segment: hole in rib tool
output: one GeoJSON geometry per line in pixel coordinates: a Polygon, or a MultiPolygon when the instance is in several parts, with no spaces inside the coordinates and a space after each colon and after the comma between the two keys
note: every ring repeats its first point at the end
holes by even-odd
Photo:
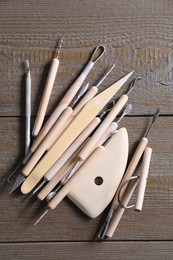
{"type": "MultiPolygon", "coordinates": [[[[14,174],[19,168],[21,166],[25,165],[31,157],[32,155],[53,126],[57,121],[60,116],[65,109],[68,108],[66,112],[65,110],[66,115],[70,113],[70,108],[69,110],[68,106],[75,96],[80,89],[82,84],[94,65],[102,56],[105,51],[105,47],[101,45],[95,49],[95,50],[91,58],[86,66],[82,72],[69,89],[63,98],[45,124],[39,133],[33,144],[30,149],[27,155],[20,164],[13,172],[12,174],[14,174]]],[[[24,177],[21,173],[17,178],[10,192],[11,193],[24,181],[24,177]]],[[[87,103],[87,98],[91,97],[91,95],[95,90],[96,89],[92,89],[85,100],[87,103]]],[[[80,93],[79,92],[78,97],[80,97],[80,93]]],[[[76,111],[77,114],[77,108],[75,111],[76,111]]],[[[75,102],[72,103],[75,104],[75,102]]],[[[79,105],[78,108],[79,110],[79,105]]]]}
{"type": "Polygon", "coordinates": [[[134,72],[130,72],[130,73],[99,94],[88,102],[78,114],[67,128],[63,132],[60,137],[43,157],[36,166],[24,182],[21,187],[21,192],[25,194],[30,192],[38,183],[45,174],[53,165],[60,157],[65,151],[79,135],[89,124],[102,109],[117,92],[130,76],[134,72]]]}

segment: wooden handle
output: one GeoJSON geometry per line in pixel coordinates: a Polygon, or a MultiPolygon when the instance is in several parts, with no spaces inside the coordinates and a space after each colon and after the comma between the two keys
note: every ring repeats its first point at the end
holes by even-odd
{"type": "Polygon", "coordinates": [[[144,197],[147,181],[149,169],[151,158],[152,153],[152,149],[148,147],[147,147],[144,152],[143,160],[142,163],[142,167],[139,182],[137,196],[135,207],[135,210],[141,211],[142,209],[144,197]]]}
{"type": "Polygon", "coordinates": [[[58,137],[59,137],[62,132],[63,127],[65,123],[68,119],[72,113],[72,111],[73,111],[71,107],[67,107],[62,114],[59,119],[54,125],[42,142],[36,150],[30,159],[25,166],[22,171],[22,173],[24,176],[28,176],[29,174],[42,156],[53,144],[58,137]]]}
{"type": "Polygon", "coordinates": [[[95,132],[88,143],[86,145],[79,155],[79,156],[81,160],[85,160],[87,157],[89,152],[91,151],[103,134],[117,115],[121,110],[126,103],[128,99],[128,96],[126,95],[122,95],[120,98],[109,113],[106,117],[102,123],[95,132]]]}
{"type": "Polygon", "coordinates": [[[47,197],[47,196],[55,187],[60,181],[67,173],[69,171],[76,161],[78,157],[78,154],[83,147],[85,143],[85,141],[73,154],[66,162],[61,168],[50,180],[44,187],[37,195],[37,198],[42,201],[43,200],[47,197]]]}
{"type": "Polygon", "coordinates": [[[46,172],[45,178],[47,181],[51,181],[50,180],[61,168],[73,154],[81,145],[88,137],[92,132],[99,124],[101,120],[99,119],[101,118],[96,117],[85,129],[71,145],[64,153],[59,159],[51,168],[47,173],[46,172]]]}
{"type": "MultiPolygon", "coordinates": [[[[49,203],[50,204],[48,204],[51,209],[55,209],[55,208],[62,200],[68,193],[72,188],[78,181],[80,179],[79,176],[81,173],[81,171],[77,171],[68,181],[61,189],[57,194],[49,203]]],[[[95,150],[99,151],[101,148],[101,150],[105,150],[105,148],[101,146],[100,146],[95,150]]]]}
{"type": "Polygon", "coordinates": [[[99,140],[97,144],[97,146],[99,146],[103,144],[111,134],[112,133],[116,130],[118,126],[116,122],[112,122],[110,125],[103,134],[99,140]]]}
{"type": "MultiPolygon", "coordinates": [[[[116,192],[116,193],[111,206],[112,208],[116,209],[118,205],[118,194],[120,189],[122,185],[122,184],[132,177],[143,153],[148,143],[148,139],[144,137],[140,140],[140,141],[131,160],[129,165],[126,171],[118,189],[116,192]]],[[[128,183],[122,187],[121,192],[121,197],[122,197],[127,187],[128,183]]]]}
{"type": "Polygon", "coordinates": [[[52,114],[47,121],[43,127],[40,131],[38,135],[34,141],[30,149],[32,153],[35,151],[45,137],[48,133],[52,127],[61,115],[63,111],[67,108],[67,105],[65,104],[60,104],[62,105],[58,105],[52,114]]]}
{"type": "MultiPolygon", "coordinates": [[[[114,216],[113,217],[106,233],[106,234],[108,237],[112,237],[116,228],[117,227],[122,216],[125,210],[125,208],[124,208],[120,205],[119,205],[116,211],[114,216]]],[[[125,193],[121,202],[122,202],[122,203],[125,207],[127,206],[136,187],[137,186],[138,180],[137,181],[136,180],[134,184],[133,180],[129,185],[125,193]]]]}
{"type": "Polygon", "coordinates": [[[59,65],[59,60],[56,58],[55,57],[52,61],[48,76],[48,78],[47,78],[43,93],[39,107],[34,125],[33,129],[32,134],[34,137],[37,136],[42,126],[46,112],[48,104],[52,90],[57,72],[59,65]]]}

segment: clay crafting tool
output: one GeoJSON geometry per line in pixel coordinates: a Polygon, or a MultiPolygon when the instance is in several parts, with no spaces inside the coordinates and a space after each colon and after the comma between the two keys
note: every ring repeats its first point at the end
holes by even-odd
{"type": "MultiPolygon", "coordinates": [[[[21,174],[19,174],[11,190],[11,193],[22,183],[32,170],[41,157],[53,144],[56,139],[60,136],[63,131],[70,123],[73,119],[80,111],[86,103],[96,95],[98,91],[98,88],[100,85],[109,74],[111,72],[115,65],[111,66],[111,67],[103,76],[99,81],[96,86],[91,87],[88,91],[76,106],[73,110],[72,107],[67,107],[62,113],[60,117],[52,127],[51,129],[43,140],[39,146],[37,140],[32,146],[30,151],[34,151],[33,155],[28,156],[24,162],[26,165],[23,169],[21,174]],[[28,162],[27,164],[25,163],[28,162]]],[[[74,105],[77,103],[78,99],[76,97],[72,104],[74,105]]],[[[79,90],[78,97],[79,98],[81,97],[81,93],[79,90]]],[[[82,91],[83,93],[83,88],[82,91]]]]}
{"type": "MultiPolygon", "coordinates": [[[[30,133],[31,125],[31,77],[29,65],[29,61],[27,60],[25,60],[26,75],[25,78],[25,155],[27,154],[30,146],[31,138],[31,131],[30,133]]],[[[13,171],[6,180],[10,183],[12,183],[11,180],[10,180],[13,174],[13,171]]]]}
{"type": "MultiPolygon", "coordinates": [[[[158,117],[159,113],[159,109],[157,109],[153,117],[152,123],[151,123],[144,136],[140,141],[130,162],[124,175],[120,185],[118,189],[115,194],[115,196],[112,202],[111,207],[109,211],[105,221],[102,226],[98,234],[98,238],[103,239],[104,239],[105,235],[110,236],[109,229],[110,224],[113,217],[113,215],[117,208],[119,204],[118,200],[118,196],[120,188],[121,188],[121,197],[122,197],[126,189],[128,184],[124,185],[122,184],[131,178],[137,166],[148,143],[148,135],[150,132],[155,122],[158,117]],[[123,188],[120,187],[123,185],[123,188]]],[[[111,225],[111,235],[112,233],[112,229],[113,229],[111,225]]]]}
{"type": "Polygon", "coordinates": [[[25,100],[25,155],[27,154],[30,146],[31,139],[31,135],[30,131],[31,127],[31,78],[29,65],[29,61],[27,59],[26,61],[26,83],[25,100]]]}
{"type": "Polygon", "coordinates": [[[152,153],[152,149],[149,147],[147,147],[144,152],[142,164],[141,174],[140,175],[138,187],[137,197],[135,205],[135,210],[140,211],[142,211],[142,209],[144,197],[147,181],[149,169],[151,158],[152,153]]]}
{"type": "MultiPolygon", "coordinates": [[[[40,217],[36,223],[37,224],[43,216],[47,213],[49,208],[54,209],[66,195],[84,212],[89,216],[93,218],[97,216],[101,213],[111,200],[114,194],[115,187],[118,186],[120,181],[123,175],[126,165],[128,156],[128,137],[126,129],[122,127],[117,133],[105,147],[99,145],[90,156],[83,164],[75,173],[66,183],[57,194],[54,194],[53,199],[49,194],[47,198],[49,200],[48,207],[41,217],[40,217]],[[116,166],[116,172],[115,169],[115,164],[116,166]]],[[[107,138],[102,140],[103,143],[107,138]]]]}
{"type": "Polygon", "coordinates": [[[52,60],[51,65],[46,82],[44,88],[40,103],[36,117],[32,132],[32,136],[35,137],[37,136],[42,126],[45,116],[48,104],[52,90],[55,80],[59,65],[59,55],[63,40],[63,37],[62,37],[59,43],[58,49],[57,56],[52,60]]]}
{"type": "Polygon", "coordinates": [[[61,135],[61,136],[53,145],[49,150],[43,157],[39,162],[31,173],[24,182],[21,187],[21,192],[25,194],[30,192],[38,183],[45,174],[53,165],[60,157],[71,144],[78,136],[88,125],[102,109],[116,93],[127,80],[133,72],[131,72],[117,82],[111,86],[89,101],[74,119],[61,135]]]}

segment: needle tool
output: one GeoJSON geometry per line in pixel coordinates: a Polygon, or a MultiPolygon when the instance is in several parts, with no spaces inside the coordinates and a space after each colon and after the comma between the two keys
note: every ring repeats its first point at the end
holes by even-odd
{"type": "Polygon", "coordinates": [[[42,158],[24,182],[21,187],[21,192],[24,194],[29,193],[38,183],[45,174],[53,165],[60,157],[65,151],[79,135],[89,124],[102,109],[117,92],[130,76],[134,72],[130,72],[120,80],[99,94],[88,102],[78,114],[71,123],[64,131],[59,138],[55,141],[53,145],[49,150],[42,158]]]}
{"type": "MultiPolygon", "coordinates": [[[[44,200],[45,198],[48,203],[53,199],[58,192],[72,177],[75,172],[76,172],[83,162],[79,165],[74,167],[73,163],[76,157],[78,157],[81,149],[82,151],[85,147],[85,143],[80,149],[80,150],[75,153],[69,160],[60,170],[41,191],[36,197],[40,200],[44,200]],[[61,180],[61,184],[57,186],[57,185],[60,180],[61,180]],[[50,192],[54,187],[56,187],[54,191],[50,192]],[[70,168],[70,171],[67,170],[70,168]]],[[[106,130],[102,135],[95,146],[90,152],[87,158],[92,154],[93,150],[94,150],[99,146],[106,146],[108,142],[107,141],[107,140],[111,141],[110,140],[115,133],[117,128],[117,123],[119,123],[123,118],[126,115],[132,110],[132,107],[130,103],[123,111],[121,115],[116,122],[112,122],[106,130]]],[[[45,215],[48,211],[49,207],[49,204],[45,211],[35,224],[37,224],[45,215]]]]}
{"type": "MultiPolygon", "coordinates": [[[[106,78],[115,66],[115,64],[114,63],[111,67],[103,76],[95,86],[91,87],[78,104],[74,109],[73,111],[71,107],[69,107],[65,110],[61,116],[59,121],[55,123],[50,131],[39,146],[31,158],[22,171],[22,174],[26,177],[27,177],[39,160],[44,153],[51,147],[54,142],[60,135],[63,131],[69,124],[72,120],[79,112],[85,104],[97,94],[98,90],[98,88],[106,78]],[[64,115],[66,110],[70,110],[69,111],[66,116],[62,116],[64,115]],[[60,124],[61,120],[62,122],[60,126],[60,124]]],[[[79,99],[75,98],[75,102],[73,101],[72,105],[76,103],[79,99]]],[[[81,95],[79,92],[79,97],[80,99],[81,95]]],[[[39,187],[41,188],[40,184],[39,187]]]]}
{"type": "MultiPolygon", "coordinates": [[[[31,125],[31,77],[29,65],[29,60],[25,60],[25,67],[26,71],[25,76],[25,157],[27,154],[30,146],[31,140],[31,131],[30,133],[31,125]]],[[[10,180],[13,174],[13,172],[12,172],[7,179],[8,182],[12,184],[11,180],[10,180]]]]}
{"type": "MultiPolygon", "coordinates": [[[[71,86],[62,99],[49,118],[42,128],[37,136],[34,141],[27,155],[13,171],[10,175],[10,177],[16,173],[23,165],[25,165],[44,138],[62,113],[68,106],[73,100],[75,96],[80,89],[85,79],[97,61],[101,58],[105,51],[105,47],[102,45],[98,45],[95,49],[90,59],[85,67],[81,73],[71,86]]],[[[18,185],[13,185],[13,186],[10,192],[11,193],[16,189],[14,188],[20,186],[18,185]]],[[[54,63],[59,66],[58,59],[59,58],[53,58],[55,59],[54,63]]],[[[17,183],[21,183],[22,182],[19,178],[17,182],[17,183]]],[[[59,49],[58,55],[59,57],[60,47],[59,49]]],[[[35,125],[35,129],[37,129],[37,126],[35,125]]],[[[39,123],[38,119],[35,123],[37,122],[39,123]]],[[[54,77],[55,79],[55,74],[54,77]]]]}
{"type": "Polygon", "coordinates": [[[38,134],[42,126],[45,116],[49,101],[50,97],[53,87],[57,73],[59,66],[59,56],[62,45],[63,39],[64,39],[63,36],[59,42],[58,47],[57,56],[52,60],[51,65],[46,82],[44,88],[40,103],[36,117],[32,132],[32,136],[35,138],[38,134]]]}
{"type": "Polygon", "coordinates": [[[112,229],[113,231],[112,225],[110,230],[110,228],[109,228],[112,222],[113,214],[116,210],[119,204],[118,199],[118,195],[121,188],[121,198],[123,195],[124,194],[128,184],[127,182],[124,186],[123,184],[128,180],[131,178],[134,173],[137,166],[148,143],[148,138],[147,138],[151,130],[154,125],[156,120],[158,117],[159,113],[159,109],[157,109],[153,117],[152,123],[150,125],[145,134],[141,139],[138,145],[127,169],[122,179],[118,189],[117,190],[111,205],[111,207],[109,211],[105,221],[102,226],[98,234],[98,238],[103,239],[104,239],[105,236],[110,236],[110,238],[113,234],[112,229]],[[121,187],[123,185],[122,189],[121,187]]]}
{"type": "MultiPolygon", "coordinates": [[[[52,146],[56,139],[60,136],[63,131],[70,123],[73,119],[80,111],[88,101],[94,97],[97,93],[98,92],[98,88],[104,80],[109,74],[111,72],[115,65],[111,66],[111,67],[103,76],[99,81],[96,86],[91,87],[88,91],[76,106],[73,110],[72,107],[67,107],[62,113],[60,117],[52,127],[51,129],[44,139],[38,147],[33,154],[31,158],[23,169],[21,174],[19,174],[11,190],[11,193],[23,182],[30,173],[43,154],[52,146]]],[[[75,101],[72,102],[72,105],[75,105],[78,101],[79,98],[81,98],[81,93],[79,89],[78,98],[75,98],[75,101]]],[[[85,91],[82,89],[86,89],[86,86],[83,86],[85,87],[80,89],[83,93],[85,91]]]]}

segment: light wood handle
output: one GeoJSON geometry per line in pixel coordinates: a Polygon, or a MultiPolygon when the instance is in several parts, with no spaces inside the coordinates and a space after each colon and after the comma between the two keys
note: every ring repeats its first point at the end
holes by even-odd
{"type": "Polygon", "coordinates": [[[45,178],[47,181],[51,181],[50,180],[61,168],[73,154],[81,145],[88,137],[99,124],[101,120],[100,118],[96,117],[84,130],[71,145],[58,160],[50,169],[47,173],[46,172],[45,178]]]}
{"type": "Polygon", "coordinates": [[[121,197],[122,197],[127,187],[128,183],[122,187],[122,189],[121,186],[122,186],[124,182],[131,178],[134,173],[137,166],[146,147],[148,143],[148,139],[144,137],[140,140],[140,141],[131,160],[129,165],[125,173],[117,191],[116,192],[115,196],[112,203],[111,207],[116,209],[118,205],[118,194],[121,187],[121,190],[121,197]]]}
{"type": "MultiPolygon", "coordinates": [[[[124,208],[120,205],[119,205],[113,217],[106,233],[106,236],[111,237],[113,236],[115,230],[118,225],[121,218],[125,210],[125,208],[124,208]]],[[[122,200],[122,204],[126,207],[127,206],[136,187],[138,182],[138,179],[137,182],[136,180],[134,184],[133,180],[129,185],[124,195],[122,200]]]]}
{"type": "Polygon", "coordinates": [[[72,111],[73,111],[71,107],[67,107],[62,114],[59,119],[54,125],[42,142],[36,150],[30,159],[25,166],[22,171],[22,173],[24,176],[28,176],[29,174],[42,156],[53,144],[58,137],[59,137],[62,132],[62,129],[65,123],[68,119],[72,113],[72,111]]]}
{"type": "Polygon", "coordinates": [[[148,147],[147,147],[144,152],[143,160],[142,163],[142,167],[139,182],[137,196],[135,207],[135,210],[142,211],[142,209],[144,197],[147,181],[149,171],[150,161],[151,161],[152,149],[148,147]]]}
{"type": "Polygon", "coordinates": [[[52,90],[56,76],[59,65],[59,60],[56,58],[55,57],[52,61],[51,65],[46,82],[41,100],[37,114],[34,125],[33,129],[32,134],[34,137],[37,136],[42,126],[46,112],[48,104],[52,90]]]}
{"type": "Polygon", "coordinates": [[[111,134],[116,130],[118,126],[116,122],[112,122],[110,125],[103,134],[99,140],[97,144],[97,146],[99,146],[103,144],[104,144],[104,143],[111,134]]]}
{"type": "MultiPolygon", "coordinates": [[[[48,204],[51,209],[55,209],[55,208],[69,192],[78,181],[80,178],[81,171],[77,171],[68,181],[55,196],[49,203],[50,204],[48,204]]],[[[96,151],[99,151],[101,148],[101,150],[105,150],[105,148],[101,146],[100,146],[98,147],[97,147],[96,151]]]]}
{"type": "Polygon", "coordinates": [[[109,113],[103,121],[102,123],[95,132],[88,143],[86,145],[82,151],[80,152],[79,156],[81,160],[85,160],[87,157],[90,151],[91,151],[103,134],[117,115],[121,110],[128,100],[128,96],[126,95],[122,95],[120,98],[109,113]]]}
{"type": "Polygon", "coordinates": [[[45,137],[48,133],[57,120],[61,115],[63,111],[67,108],[67,105],[65,104],[60,104],[62,105],[58,105],[52,114],[44,125],[43,127],[40,131],[33,143],[30,149],[32,153],[35,151],[45,137]]]}
{"type": "Polygon", "coordinates": [[[66,162],[61,168],[51,179],[43,188],[37,195],[37,198],[42,201],[43,200],[47,197],[47,196],[55,187],[66,174],[69,171],[76,161],[78,157],[78,154],[83,147],[85,143],[85,141],[73,154],[66,162]]]}

